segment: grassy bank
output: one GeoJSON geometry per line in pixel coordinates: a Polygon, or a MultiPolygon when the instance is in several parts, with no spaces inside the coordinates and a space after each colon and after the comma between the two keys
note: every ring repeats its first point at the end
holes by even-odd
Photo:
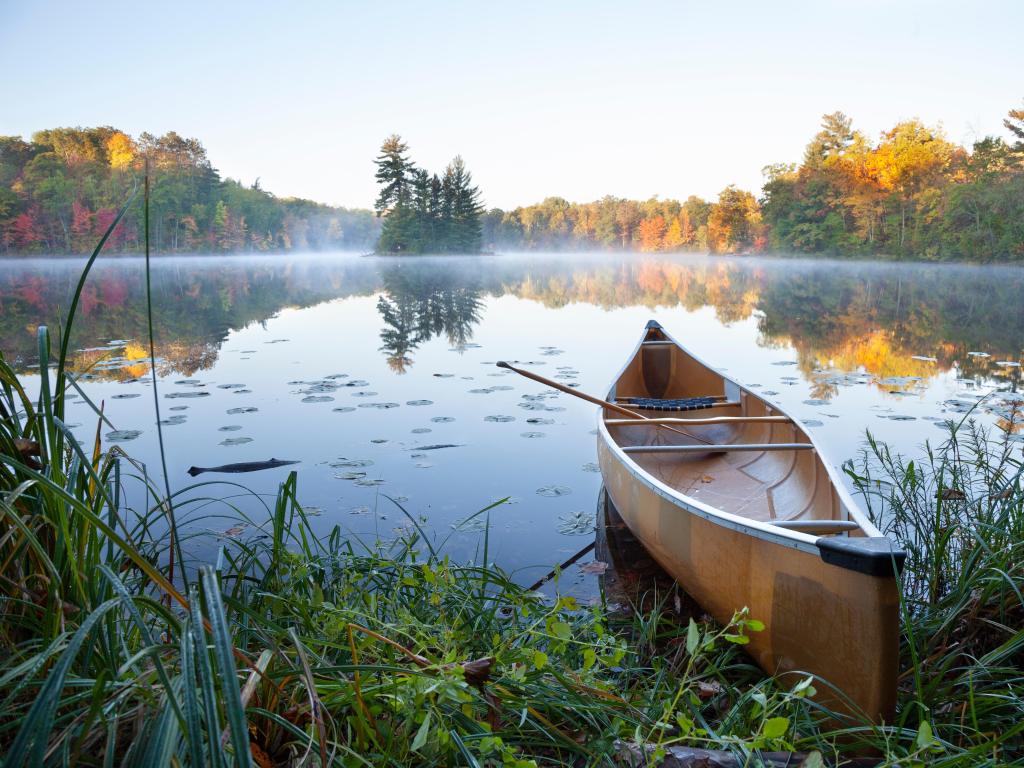
{"type": "Polygon", "coordinates": [[[292,474],[243,536],[223,538],[213,562],[192,562],[186,522],[216,510],[232,515],[237,484],[198,484],[170,496],[116,449],[103,451],[99,415],[94,440],[82,447],[63,424],[64,395],[76,386],[64,370],[75,303],[58,344],[40,329],[40,394],[31,399],[8,363],[0,358],[0,743],[4,768],[26,765],[405,766],[616,765],[621,744],[636,745],[656,759],[667,746],[681,744],[731,751],[744,765],[760,765],[760,750],[801,751],[808,765],[834,764],[872,749],[892,765],[1002,765],[1021,759],[1024,703],[1024,506],[1019,451],[964,424],[943,448],[912,464],[873,444],[863,462],[848,468],[888,532],[910,551],[904,582],[903,671],[897,720],[883,726],[837,719],[816,703],[815,691],[827,681],[766,678],[741,652],[747,638],[767,618],[738,614],[729,626],[676,619],[673,594],[656,595],[643,611],[618,612],[526,591],[489,562],[486,527],[477,564],[452,562],[443,545],[408,517],[407,533],[392,541],[359,542],[337,529],[324,538],[313,535],[292,474]]]}

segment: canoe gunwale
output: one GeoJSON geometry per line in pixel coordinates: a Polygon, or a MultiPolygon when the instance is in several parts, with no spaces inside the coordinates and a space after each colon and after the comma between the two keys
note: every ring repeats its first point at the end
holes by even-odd
{"type": "MultiPolygon", "coordinates": [[[[866,536],[860,537],[843,537],[842,541],[851,543],[845,549],[845,558],[827,558],[819,545],[836,537],[808,534],[775,526],[769,522],[764,522],[727,512],[702,502],[677,490],[648,472],[626,452],[610,435],[603,410],[598,411],[598,435],[617,460],[630,474],[657,494],[690,513],[721,526],[770,542],[815,555],[842,567],[860,569],[851,563],[859,560],[856,543],[882,539],[890,543],[889,576],[902,565],[902,555],[863,513],[830,464],[826,461],[814,437],[803,430],[809,442],[815,450],[841,503],[852,521],[856,522],[866,536]]],[[[742,392],[761,400],[802,429],[802,424],[783,409],[763,396],[754,393],[683,347],[658,323],[652,320],[615,378],[607,399],[613,401],[619,380],[643,347],[648,330],[657,329],[673,344],[700,365],[722,377],[724,383],[733,385],[742,392]]],[[[867,558],[872,561],[879,560],[876,548],[869,544],[865,549],[867,558]]],[[[880,567],[875,563],[872,568],[880,567]]]]}

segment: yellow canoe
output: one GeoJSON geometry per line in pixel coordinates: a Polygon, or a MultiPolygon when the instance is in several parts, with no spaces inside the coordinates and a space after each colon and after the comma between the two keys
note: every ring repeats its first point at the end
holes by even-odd
{"type": "Polygon", "coordinates": [[[627,525],[659,564],[707,611],[723,624],[744,607],[767,628],[751,635],[747,651],[767,673],[802,672],[817,675],[844,692],[849,702],[819,684],[817,699],[838,710],[859,712],[875,722],[891,718],[895,702],[899,636],[898,574],[905,556],[874,526],[843,485],[837,471],[824,461],[818,446],[797,420],[696,358],[652,321],[606,398],[658,423],[603,409],[598,430],[599,461],[609,497],[627,525]]]}

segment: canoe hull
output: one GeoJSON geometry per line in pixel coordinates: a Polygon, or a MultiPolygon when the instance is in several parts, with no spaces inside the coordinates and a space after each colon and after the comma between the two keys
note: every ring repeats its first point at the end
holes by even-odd
{"type": "Polygon", "coordinates": [[[628,526],[655,560],[717,621],[727,623],[738,609],[749,608],[749,617],[765,623],[765,631],[751,634],[747,651],[768,674],[801,673],[815,674],[847,694],[853,707],[819,683],[817,700],[837,710],[860,712],[872,721],[892,720],[898,662],[899,594],[894,576],[875,576],[824,562],[818,553],[797,548],[715,521],[688,504],[685,498],[668,492],[612,445],[607,429],[599,430],[598,443],[599,462],[610,499],[628,526]]]}

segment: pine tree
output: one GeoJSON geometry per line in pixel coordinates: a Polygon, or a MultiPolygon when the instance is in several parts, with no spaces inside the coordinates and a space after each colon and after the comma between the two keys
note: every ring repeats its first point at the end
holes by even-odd
{"type": "Polygon", "coordinates": [[[1024,152],[1024,109],[1015,109],[1008,112],[1007,118],[1003,121],[1005,126],[1017,140],[1013,148],[1019,152],[1024,152]]]}
{"type": "Polygon", "coordinates": [[[410,174],[413,164],[404,156],[408,148],[399,135],[395,134],[388,137],[381,146],[381,154],[374,160],[377,167],[375,178],[382,187],[375,204],[375,210],[379,217],[394,207],[408,202],[410,174]]]}
{"type": "Polygon", "coordinates": [[[415,215],[411,207],[411,178],[414,167],[404,154],[409,149],[396,133],[387,138],[381,148],[381,154],[374,160],[377,166],[376,179],[382,186],[375,205],[376,215],[385,217],[377,249],[384,252],[404,252],[415,248],[415,215]]]}
{"type": "Polygon", "coordinates": [[[446,178],[451,175],[452,197],[452,230],[449,245],[450,250],[460,253],[476,253],[481,250],[482,240],[481,218],[483,211],[479,189],[472,184],[472,178],[461,157],[457,155],[448,167],[446,178]]]}
{"type": "Polygon", "coordinates": [[[430,208],[431,196],[429,173],[422,169],[414,169],[412,173],[412,207],[415,219],[413,242],[409,249],[419,253],[430,252],[435,249],[433,241],[433,231],[430,208]]]}
{"type": "Polygon", "coordinates": [[[430,181],[429,198],[428,205],[430,224],[430,247],[432,251],[437,252],[441,251],[442,227],[441,221],[443,204],[443,184],[437,174],[432,174],[430,181]]]}

